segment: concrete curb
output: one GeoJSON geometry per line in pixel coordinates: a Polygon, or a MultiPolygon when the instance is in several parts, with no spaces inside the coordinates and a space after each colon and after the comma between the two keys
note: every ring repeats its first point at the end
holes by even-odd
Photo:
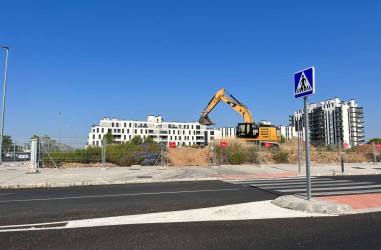
{"type": "Polygon", "coordinates": [[[348,205],[327,201],[312,199],[309,201],[304,198],[298,197],[291,195],[282,196],[272,201],[271,203],[280,207],[295,210],[306,212],[315,213],[329,214],[336,215],[348,214],[353,213],[352,207],[348,205]]]}

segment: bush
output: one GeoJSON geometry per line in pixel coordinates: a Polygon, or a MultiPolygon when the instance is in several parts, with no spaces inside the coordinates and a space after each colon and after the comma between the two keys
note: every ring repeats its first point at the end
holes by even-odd
{"type": "MultiPolygon", "coordinates": [[[[143,152],[149,153],[152,152],[160,152],[160,145],[156,143],[141,144],[129,143],[123,143],[121,144],[108,144],[106,148],[106,162],[114,164],[121,166],[130,166],[136,164],[140,164],[144,160],[139,154],[143,152]]],[[[89,147],[85,149],[80,149],[68,151],[57,151],[57,150],[49,152],[49,154],[43,154],[43,163],[45,167],[52,167],[54,166],[53,162],[58,165],[62,164],[63,162],[68,163],[81,163],[83,164],[98,163],[102,162],[102,147],[89,147]]],[[[135,140],[138,141],[140,137],[135,140]]]]}
{"type": "Polygon", "coordinates": [[[288,163],[288,161],[289,153],[285,151],[279,150],[273,152],[273,159],[274,159],[276,163],[288,163]]]}
{"type": "Polygon", "coordinates": [[[246,158],[245,153],[243,152],[235,152],[231,153],[228,157],[228,160],[230,164],[237,165],[239,165],[245,162],[246,158]]]}

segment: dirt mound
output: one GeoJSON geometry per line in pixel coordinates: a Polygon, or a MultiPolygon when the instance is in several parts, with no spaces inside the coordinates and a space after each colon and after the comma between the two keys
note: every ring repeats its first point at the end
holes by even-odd
{"type": "Polygon", "coordinates": [[[169,155],[168,153],[169,161],[169,165],[172,166],[209,166],[211,163],[211,161],[213,154],[211,150],[207,148],[202,149],[200,148],[183,147],[179,148],[173,148],[169,149],[169,155]]]}

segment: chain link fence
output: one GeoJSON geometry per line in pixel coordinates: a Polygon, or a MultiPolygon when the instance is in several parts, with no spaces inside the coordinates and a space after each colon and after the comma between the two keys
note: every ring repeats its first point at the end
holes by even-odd
{"type": "Polygon", "coordinates": [[[74,146],[77,142],[72,140],[61,139],[61,141],[49,140],[40,137],[37,141],[37,151],[38,167],[54,168],[77,167],[85,167],[92,166],[96,167],[115,166],[149,165],[159,165],[166,158],[162,158],[161,155],[165,156],[166,146],[165,148],[166,142],[162,143],[163,144],[153,142],[144,144],[122,143],[123,144],[107,143],[105,139],[101,146],[78,147],[74,146]]]}
{"type": "MultiPolygon", "coordinates": [[[[155,165],[171,165],[168,153],[167,142],[157,143],[141,143],[135,144],[130,142],[121,144],[107,143],[99,147],[86,147],[83,139],[64,138],[56,139],[48,137],[40,137],[38,140],[38,167],[57,168],[87,166],[97,166],[102,167],[106,165],[110,166],[155,165]]],[[[217,142],[213,147],[210,158],[208,163],[212,165],[229,165],[252,164],[281,163],[288,163],[292,164],[305,163],[305,152],[302,142],[299,146],[299,154],[297,144],[290,145],[286,143],[280,145],[280,148],[267,148],[257,145],[243,146],[239,144],[229,143],[227,147],[221,147],[217,142]]],[[[352,148],[346,149],[335,147],[312,147],[311,152],[311,163],[325,163],[340,164],[341,156],[346,163],[364,162],[381,162],[380,155],[381,150],[370,144],[352,148]]],[[[12,140],[13,143],[3,147],[2,161],[8,162],[28,162],[31,158],[31,138],[16,138],[12,140]]]]}

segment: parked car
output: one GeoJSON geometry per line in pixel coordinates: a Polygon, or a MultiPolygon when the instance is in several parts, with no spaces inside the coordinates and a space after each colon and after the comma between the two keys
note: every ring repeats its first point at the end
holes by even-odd
{"type": "Polygon", "coordinates": [[[30,156],[29,153],[19,153],[17,157],[18,160],[29,160],[30,156]]]}
{"type": "Polygon", "coordinates": [[[14,154],[10,152],[6,154],[5,157],[10,158],[17,157],[17,154],[14,155],[14,154]]]}

